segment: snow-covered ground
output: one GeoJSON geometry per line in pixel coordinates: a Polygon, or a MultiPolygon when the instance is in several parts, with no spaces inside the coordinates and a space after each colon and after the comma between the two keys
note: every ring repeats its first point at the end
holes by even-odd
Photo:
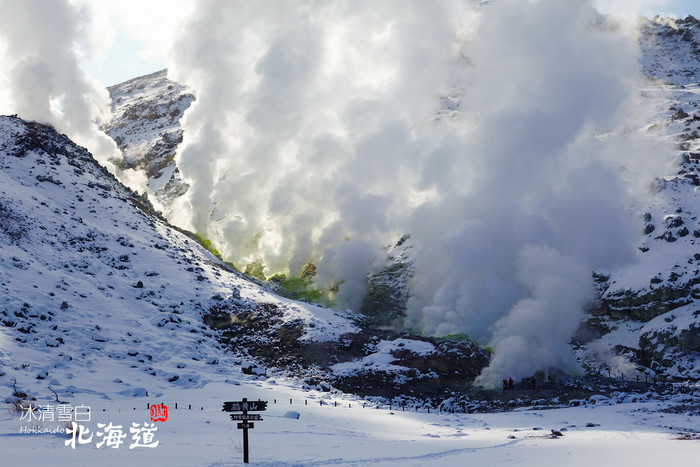
{"type": "MultiPolygon", "coordinates": [[[[694,465],[700,448],[697,433],[700,429],[697,412],[665,413],[660,410],[673,405],[674,401],[658,402],[620,403],[603,398],[593,405],[548,410],[531,408],[502,413],[478,414],[453,414],[406,410],[366,403],[356,398],[304,391],[288,380],[261,380],[239,374],[222,375],[196,389],[165,390],[145,397],[108,396],[77,391],[65,401],[75,407],[82,405],[91,407],[91,420],[78,422],[86,428],[85,439],[93,435],[91,442],[71,448],[67,434],[20,434],[23,427],[40,425],[38,421],[28,422],[20,414],[0,413],[0,443],[3,465],[72,465],[109,466],[127,463],[131,465],[242,465],[242,433],[221,409],[223,401],[237,401],[244,397],[268,401],[268,408],[250,432],[250,460],[253,465],[389,465],[412,466],[435,465],[468,465],[491,466],[511,464],[547,466],[694,465]],[[164,422],[157,420],[152,442],[159,442],[155,447],[128,447],[135,443],[129,430],[135,424],[151,423],[147,403],[168,405],[168,419],[164,422]],[[103,440],[104,425],[121,425],[127,435],[119,447],[95,446],[103,440]],[[297,412],[300,418],[289,418],[289,412],[297,412]],[[557,430],[563,436],[554,436],[551,430],[557,430]]],[[[46,429],[65,424],[45,421],[40,424],[46,429]]],[[[53,403],[48,397],[35,403],[41,405],[53,403]]],[[[75,375],[77,380],[92,377],[87,373],[75,375]]],[[[113,389],[106,384],[102,394],[111,394],[113,389]]]]}

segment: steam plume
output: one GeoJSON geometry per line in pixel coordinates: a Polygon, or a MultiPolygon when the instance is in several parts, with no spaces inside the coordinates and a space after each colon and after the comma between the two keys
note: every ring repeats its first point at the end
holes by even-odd
{"type": "Polygon", "coordinates": [[[226,256],[242,264],[259,259],[272,271],[298,272],[307,260],[319,264],[319,285],[339,285],[338,303],[356,309],[363,295],[365,273],[392,235],[409,231],[421,246],[406,324],[428,334],[465,333],[494,347],[493,363],[478,380],[488,386],[506,375],[518,378],[551,366],[576,367],[567,345],[592,294],[591,270],[617,267],[633,259],[636,228],[629,211],[634,204],[633,192],[654,154],[640,143],[644,136],[633,132],[611,132],[637,102],[635,92],[640,85],[637,42],[581,0],[502,1],[481,9],[464,2],[278,2],[264,5],[211,0],[190,20],[175,48],[173,76],[197,90],[197,100],[184,117],[185,139],[176,161],[191,187],[181,221],[221,243],[226,256]]]}
{"type": "Polygon", "coordinates": [[[87,10],[67,0],[46,2],[39,0],[0,0],[0,44],[0,56],[3,65],[0,71],[0,82],[7,86],[8,93],[0,98],[3,113],[15,113],[23,118],[52,124],[60,131],[66,133],[77,142],[89,148],[100,162],[109,166],[108,158],[119,154],[116,144],[107,136],[98,130],[95,121],[108,111],[109,97],[107,91],[78,67],[81,53],[91,47],[91,37],[83,40],[86,34],[90,36],[90,19],[87,10]]]}
{"type": "MultiPolygon", "coordinates": [[[[567,344],[592,293],[591,270],[613,268],[633,260],[637,228],[631,214],[648,174],[653,173],[658,151],[635,131],[622,131],[631,108],[644,110],[635,93],[640,85],[636,39],[595,13],[588,0],[501,0],[482,8],[469,1],[342,1],[264,2],[209,0],[198,3],[173,46],[171,77],[196,89],[197,99],[183,118],[185,137],[176,161],[190,188],[173,221],[204,234],[220,245],[223,255],[239,264],[260,260],[272,272],[298,273],[308,260],[318,264],[317,285],[337,290],[337,304],[357,310],[362,299],[368,267],[382,258],[382,245],[407,232],[421,245],[405,325],[433,335],[464,333],[494,348],[492,364],[478,380],[487,386],[506,376],[520,378],[551,366],[576,368],[567,344]]],[[[107,93],[78,68],[81,33],[89,22],[85,10],[66,0],[53,2],[0,0],[0,53],[4,59],[0,79],[12,91],[0,100],[24,117],[49,122],[90,148],[103,162],[118,149],[97,130],[93,121],[106,109],[107,93]]]]}
{"type": "Polygon", "coordinates": [[[388,235],[403,230],[420,174],[419,166],[440,141],[439,135],[455,130],[435,128],[434,118],[441,95],[448,90],[451,65],[457,60],[454,34],[460,23],[470,24],[473,12],[455,2],[426,3],[397,1],[375,2],[271,2],[263,9],[248,2],[209,1],[183,30],[182,41],[176,43],[172,76],[197,90],[197,100],[184,117],[185,139],[176,162],[190,186],[186,223],[224,245],[221,252],[239,264],[261,259],[271,272],[287,270],[295,275],[308,260],[320,263],[318,281],[323,284],[340,283],[339,304],[356,308],[362,298],[367,267],[379,255],[388,235]]]}

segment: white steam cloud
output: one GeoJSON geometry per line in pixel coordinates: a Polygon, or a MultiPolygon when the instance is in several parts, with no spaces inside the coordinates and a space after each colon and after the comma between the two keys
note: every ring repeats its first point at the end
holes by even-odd
{"type": "Polygon", "coordinates": [[[489,11],[481,33],[468,50],[476,67],[473,85],[467,90],[465,111],[479,122],[471,141],[467,143],[468,162],[473,172],[465,193],[448,193],[443,201],[417,209],[412,229],[423,248],[418,264],[408,323],[432,335],[465,332],[477,339],[490,342],[494,350],[492,363],[477,382],[494,385],[504,377],[522,378],[547,367],[576,368],[568,344],[592,295],[591,270],[613,268],[633,259],[637,228],[628,212],[650,168],[658,168],[661,154],[643,146],[644,134],[619,132],[603,139],[596,135],[621,123],[626,111],[639,104],[635,94],[640,86],[637,47],[633,39],[609,29],[584,2],[498,2],[489,11]]]}
{"type": "MultiPolygon", "coordinates": [[[[272,272],[298,273],[309,260],[318,266],[317,286],[337,290],[337,304],[357,310],[364,295],[367,270],[384,257],[382,246],[408,232],[420,246],[405,325],[431,335],[463,333],[493,347],[492,362],[478,380],[491,386],[505,377],[522,378],[549,367],[577,368],[568,344],[592,295],[591,271],[613,268],[633,260],[637,230],[632,213],[650,175],[658,174],[659,149],[645,139],[627,115],[643,115],[645,107],[636,94],[641,84],[638,68],[638,45],[629,27],[617,27],[594,12],[592,4],[608,3],[609,12],[628,7],[628,3],[585,0],[500,0],[485,6],[473,1],[285,1],[207,0],[199,2],[177,32],[171,56],[171,77],[196,89],[197,99],[183,117],[184,139],[177,157],[178,168],[191,187],[170,221],[203,233],[221,247],[224,256],[240,265],[259,260],[272,272]]],[[[52,124],[88,148],[104,163],[118,152],[115,143],[98,131],[95,122],[108,108],[108,93],[78,67],[81,54],[107,47],[86,4],[68,1],[0,0],[0,110],[52,124]]]]}
{"type": "Polygon", "coordinates": [[[78,143],[89,148],[102,164],[109,166],[108,158],[120,154],[113,140],[99,130],[95,122],[108,111],[109,95],[104,87],[84,73],[78,65],[83,52],[91,48],[96,31],[92,30],[88,10],[67,0],[44,1],[38,0],[0,0],[0,77],[0,83],[4,90],[0,98],[1,112],[6,113],[15,113],[24,118],[54,125],[58,131],[66,133],[78,143]]]}
{"type": "Polygon", "coordinates": [[[185,140],[176,161],[190,188],[187,223],[222,245],[222,253],[240,265],[259,259],[273,272],[287,270],[296,275],[307,261],[318,262],[320,285],[340,284],[338,303],[356,309],[363,297],[367,266],[380,255],[388,233],[403,231],[425,158],[441,144],[439,134],[445,133],[448,142],[457,129],[441,128],[433,122],[440,96],[447,91],[450,68],[457,59],[455,33],[460,23],[470,24],[473,13],[455,2],[432,3],[395,1],[369,2],[267,2],[264,7],[249,2],[211,1],[197,10],[176,44],[172,77],[195,88],[198,98],[184,117],[185,140]]]}
{"type": "Polygon", "coordinates": [[[337,303],[357,310],[364,293],[367,268],[383,255],[380,247],[397,234],[409,232],[421,246],[405,325],[432,335],[465,333],[494,347],[493,360],[478,382],[490,386],[504,377],[523,378],[548,367],[577,368],[568,344],[592,295],[592,270],[616,267],[633,260],[637,228],[630,210],[658,154],[638,131],[609,131],[622,126],[631,107],[641,108],[636,94],[641,84],[637,41],[597,14],[588,0],[501,1],[477,9],[472,2],[448,1],[271,2],[211,1],[203,3],[183,29],[174,48],[172,77],[196,89],[197,100],[184,116],[185,138],[176,162],[191,188],[178,220],[215,240],[225,256],[240,264],[260,259],[272,272],[287,271],[295,275],[308,260],[318,264],[320,286],[338,285],[337,303]],[[448,96],[461,102],[458,109],[440,103],[448,96]]]}

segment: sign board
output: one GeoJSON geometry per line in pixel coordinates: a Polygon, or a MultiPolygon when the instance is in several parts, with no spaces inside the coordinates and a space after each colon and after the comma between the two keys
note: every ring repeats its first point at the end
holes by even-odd
{"type": "Polygon", "coordinates": [[[265,411],[267,406],[267,401],[250,401],[245,400],[241,401],[236,401],[224,402],[222,411],[228,412],[241,411],[265,411]]]}
{"type": "Polygon", "coordinates": [[[254,420],[260,421],[264,420],[262,419],[260,414],[238,414],[232,413],[234,414],[230,414],[230,416],[231,420],[235,421],[254,420]]]}
{"type": "Polygon", "coordinates": [[[230,414],[231,421],[241,421],[237,424],[237,428],[243,430],[243,451],[244,463],[249,463],[249,458],[248,435],[248,430],[254,428],[254,424],[251,420],[263,421],[259,414],[248,414],[248,411],[265,411],[267,406],[267,401],[248,401],[246,397],[239,401],[228,401],[223,403],[222,411],[227,412],[243,412],[240,414],[230,414]]]}

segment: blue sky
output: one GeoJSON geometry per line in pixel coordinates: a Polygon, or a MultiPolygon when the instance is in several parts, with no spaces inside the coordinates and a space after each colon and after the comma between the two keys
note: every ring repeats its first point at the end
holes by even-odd
{"type": "Polygon", "coordinates": [[[115,27],[114,41],[105,56],[101,58],[84,61],[82,65],[83,70],[106,86],[111,86],[142,75],[167,68],[167,61],[164,55],[159,56],[143,56],[139,52],[147,47],[146,41],[137,39],[129,35],[118,23],[115,27]]]}
{"type": "Polygon", "coordinates": [[[663,13],[676,16],[680,18],[684,17],[688,15],[692,15],[700,19],[700,0],[669,0],[665,1],[650,2],[653,6],[647,7],[649,11],[644,13],[651,16],[651,12],[658,13],[663,13]],[[664,6],[658,7],[659,4],[664,6]]]}
{"type": "Polygon", "coordinates": [[[677,0],[672,3],[676,4],[671,6],[671,10],[678,16],[684,16],[690,14],[700,19],[700,0],[677,0]]]}
{"type": "Polygon", "coordinates": [[[665,16],[673,16],[682,18],[690,14],[696,17],[700,18],[700,0],[594,0],[594,4],[601,10],[606,10],[610,8],[628,13],[634,11],[641,15],[651,18],[657,14],[661,14],[665,16]]]}

